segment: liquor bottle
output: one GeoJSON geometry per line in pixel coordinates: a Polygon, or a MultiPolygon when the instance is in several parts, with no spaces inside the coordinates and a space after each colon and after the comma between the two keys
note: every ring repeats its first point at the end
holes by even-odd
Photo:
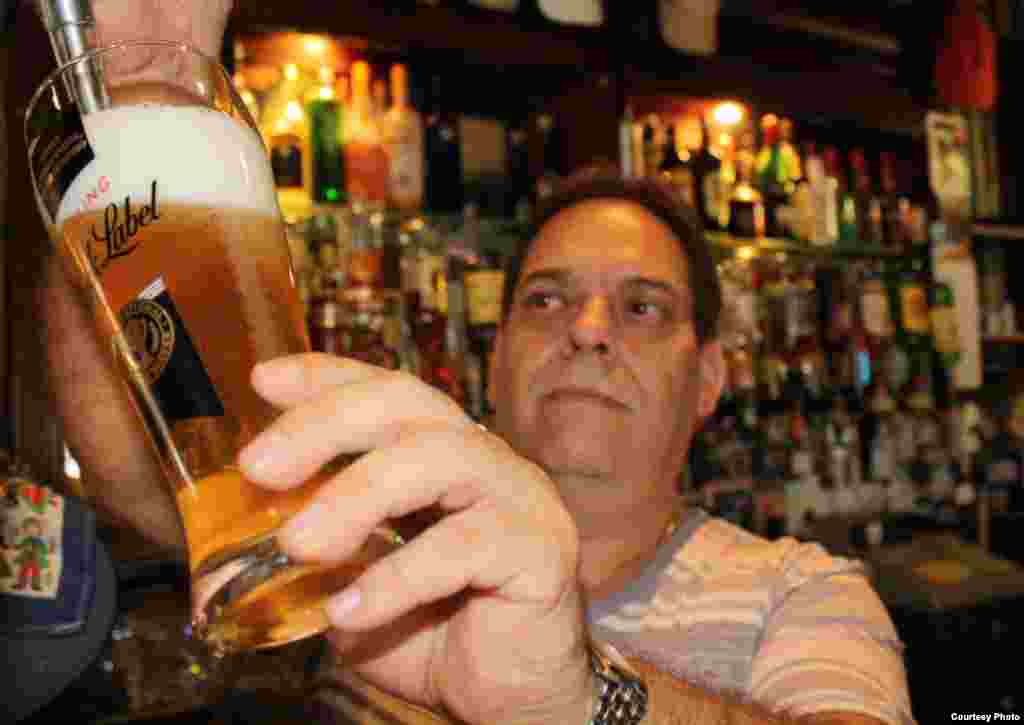
{"type": "Polygon", "coordinates": [[[430,80],[427,110],[425,117],[425,208],[432,214],[448,215],[461,213],[464,205],[464,192],[458,117],[450,106],[440,74],[434,74],[430,80]]]}
{"type": "Polygon", "coordinates": [[[367,202],[382,203],[387,199],[388,169],[387,156],[382,144],[381,134],[374,111],[371,95],[371,67],[366,61],[358,61],[353,64],[351,74],[351,100],[347,109],[344,130],[344,150],[347,192],[352,199],[367,202]]]}
{"type": "Polygon", "coordinates": [[[872,347],[880,347],[895,334],[894,318],[889,295],[885,283],[884,269],[881,261],[876,260],[866,263],[861,284],[860,307],[864,328],[872,339],[872,347]]]}
{"type": "Polygon", "coordinates": [[[788,205],[793,189],[793,181],[790,177],[790,170],[786,168],[781,145],[781,131],[778,118],[773,114],[765,114],[760,121],[762,144],[756,159],[757,186],[764,200],[766,221],[766,235],[773,237],[781,237],[785,235],[783,226],[779,219],[779,211],[788,205]]]}
{"type": "Polygon", "coordinates": [[[448,255],[446,262],[446,283],[447,305],[443,349],[440,361],[434,368],[432,383],[464,407],[467,403],[467,380],[466,355],[468,346],[466,327],[466,307],[464,278],[465,262],[459,255],[448,255]]]}
{"type": "Polygon", "coordinates": [[[267,143],[273,171],[279,204],[286,221],[292,223],[305,219],[311,214],[312,198],[310,131],[309,120],[303,106],[303,98],[308,82],[296,64],[287,64],[282,68],[280,79],[274,88],[269,92],[262,116],[262,134],[267,143]]]}
{"type": "Polygon", "coordinates": [[[931,288],[930,320],[935,349],[941,365],[945,368],[947,376],[951,376],[963,357],[963,348],[959,333],[954,291],[952,286],[943,280],[936,279],[931,288]]]}
{"type": "Polygon", "coordinates": [[[803,166],[798,149],[793,139],[793,122],[789,119],[784,117],[779,119],[779,130],[780,138],[779,142],[782,166],[785,171],[783,186],[786,193],[790,196],[795,189],[796,184],[804,177],[803,166]]]}
{"type": "Polygon", "coordinates": [[[729,196],[729,208],[728,231],[732,236],[745,238],[763,238],[766,230],[765,210],[762,196],[754,184],[755,163],[752,134],[745,133],[735,155],[735,165],[736,179],[729,196]]]}
{"type": "Polygon", "coordinates": [[[907,263],[899,282],[900,326],[899,343],[903,348],[907,357],[907,371],[904,385],[906,403],[912,410],[929,410],[934,407],[934,397],[932,359],[933,346],[929,305],[929,281],[924,257],[914,256],[907,263]]]}
{"type": "Polygon", "coordinates": [[[342,143],[343,125],[342,109],[336,98],[336,72],[331,66],[322,66],[319,71],[319,83],[307,94],[306,111],[310,124],[310,142],[312,177],[312,196],[315,203],[337,204],[344,202],[345,186],[342,143]]]}
{"type": "Polygon", "coordinates": [[[357,203],[352,209],[350,226],[351,238],[347,256],[346,291],[365,297],[371,290],[381,286],[383,256],[382,239],[377,232],[378,218],[365,207],[357,203]]]}
{"type": "Polygon", "coordinates": [[[642,153],[644,173],[645,177],[650,178],[655,177],[663,159],[665,127],[660,118],[654,114],[648,114],[644,120],[642,127],[642,153]]]}
{"type": "Polygon", "coordinates": [[[706,230],[717,230],[723,228],[723,206],[727,208],[728,195],[723,184],[721,149],[713,143],[707,131],[706,121],[694,115],[686,121],[690,130],[684,135],[693,141],[686,144],[694,156],[694,169],[696,177],[697,201],[699,215],[706,230]]]}
{"type": "Polygon", "coordinates": [[[408,212],[422,208],[424,192],[424,134],[422,118],[409,104],[409,85],[407,68],[401,64],[393,64],[390,70],[392,104],[384,116],[383,137],[389,160],[389,173],[388,196],[390,203],[400,210],[408,212]]]}
{"type": "Polygon", "coordinates": [[[847,247],[855,247],[859,240],[859,231],[856,198],[852,186],[847,177],[842,171],[839,150],[832,146],[827,146],[823,155],[827,177],[836,179],[837,193],[837,202],[838,242],[847,247]]]}
{"type": "Polygon", "coordinates": [[[322,297],[312,302],[310,306],[309,323],[310,340],[313,351],[334,355],[343,355],[347,353],[349,346],[346,337],[343,316],[344,310],[343,305],[334,298],[322,297]]]}
{"type": "Polygon", "coordinates": [[[680,123],[668,123],[663,159],[658,170],[658,177],[673,191],[680,202],[696,209],[696,180],[693,165],[693,160],[688,149],[682,148],[681,139],[677,136],[680,123]]]}
{"type": "Polygon", "coordinates": [[[625,105],[623,114],[619,122],[618,136],[619,148],[619,167],[621,176],[626,179],[634,178],[638,175],[633,152],[633,130],[635,123],[632,105],[628,101],[625,105]]]}
{"type": "Polygon", "coordinates": [[[800,402],[807,409],[808,415],[815,415],[821,407],[826,396],[825,356],[819,333],[821,327],[818,314],[818,298],[813,266],[809,263],[791,265],[792,282],[787,286],[786,299],[786,334],[789,363],[789,398],[800,402]]]}
{"type": "Polygon", "coordinates": [[[883,230],[885,247],[897,251],[909,250],[911,242],[908,228],[906,222],[909,215],[910,200],[898,192],[895,161],[895,156],[889,152],[882,152],[880,156],[879,176],[880,180],[883,230]]]}
{"type": "Polygon", "coordinates": [[[371,104],[373,116],[379,128],[382,128],[389,106],[388,99],[388,90],[387,83],[384,79],[378,78],[373,78],[371,84],[371,104]]]}
{"type": "Polygon", "coordinates": [[[862,148],[855,148],[850,151],[849,160],[852,178],[852,186],[855,199],[858,231],[857,236],[862,244],[878,247],[882,245],[884,240],[884,231],[882,221],[882,210],[880,197],[875,194],[867,167],[867,162],[862,148]]]}
{"type": "Polygon", "coordinates": [[[474,205],[467,205],[464,215],[463,243],[467,249],[472,251],[472,262],[465,266],[463,275],[465,299],[468,374],[467,379],[467,404],[470,414],[478,421],[484,420],[491,412],[487,401],[488,369],[493,343],[502,312],[501,306],[504,281],[504,273],[499,256],[488,252],[482,246],[480,222],[474,205]]]}
{"type": "Polygon", "coordinates": [[[805,171],[808,182],[813,208],[814,226],[810,242],[819,246],[834,246],[838,239],[837,180],[827,174],[823,157],[818,153],[816,145],[808,142],[805,146],[805,171]]]}

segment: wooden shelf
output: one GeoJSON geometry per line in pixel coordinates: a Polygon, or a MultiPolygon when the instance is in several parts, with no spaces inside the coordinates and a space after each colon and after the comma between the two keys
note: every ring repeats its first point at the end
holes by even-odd
{"type": "Polygon", "coordinates": [[[972,235],[993,239],[1010,240],[1024,240],[1024,224],[1008,224],[989,222],[979,222],[972,225],[972,235]]]}
{"type": "Polygon", "coordinates": [[[1024,335],[1013,335],[1009,336],[984,336],[982,339],[983,343],[990,344],[1017,345],[1024,345],[1024,335]]]}
{"type": "MultiPolygon", "coordinates": [[[[908,256],[901,250],[892,250],[876,245],[847,246],[843,245],[829,246],[818,246],[781,238],[740,238],[718,232],[707,232],[706,236],[713,246],[722,252],[735,253],[742,249],[750,249],[749,255],[754,256],[769,254],[793,254],[827,259],[840,258],[882,258],[899,259],[908,256]]],[[[922,248],[921,255],[926,252],[922,248]]]]}

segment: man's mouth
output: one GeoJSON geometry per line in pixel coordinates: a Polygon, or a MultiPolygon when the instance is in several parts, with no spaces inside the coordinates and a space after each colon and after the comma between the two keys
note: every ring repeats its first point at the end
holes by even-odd
{"type": "Polygon", "coordinates": [[[569,401],[587,402],[618,410],[628,410],[629,406],[618,398],[598,390],[582,387],[568,386],[555,389],[548,393],[543,397],[554,402],[569,401]]]}

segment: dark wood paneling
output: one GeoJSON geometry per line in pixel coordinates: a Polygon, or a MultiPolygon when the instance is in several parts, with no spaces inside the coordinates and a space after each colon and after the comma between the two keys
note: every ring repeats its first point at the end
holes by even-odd
{"type": "Polygon", "coordinates": [[[255,31],[260,29],[320,32],[372,40],[374,46],[383,49],[389,48],[407,51],[440,50],[456,51],[464,55],[467,62],[523,65],[582,66],[595,70],[609,67],[609,54],[605,30],[554,25],[530,28],[499,12],[458,12],[443,5],[436,7],[417,5],[400,9],[404,4],[340,0],[328,3],[299,0],[287,2],[266,2],[262,0],[237,0],[231,23],[233,28],[255,31]]]}

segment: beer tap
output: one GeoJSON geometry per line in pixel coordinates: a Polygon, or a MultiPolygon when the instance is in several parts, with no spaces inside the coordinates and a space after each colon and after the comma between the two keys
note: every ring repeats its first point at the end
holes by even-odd
{"type": "MultiPolygon", "coordinates": [[[[93,49],[96,45],[96,23],[90,0],[35,0],[35,5],[50,39],[57,65],[63,65],[93,49]]],[[[77,64],[74,69],[71,93],[78,101],[80,113],[86,114],[108,107],[110,102],[98,63],[93,60],[77,64]]]]}

